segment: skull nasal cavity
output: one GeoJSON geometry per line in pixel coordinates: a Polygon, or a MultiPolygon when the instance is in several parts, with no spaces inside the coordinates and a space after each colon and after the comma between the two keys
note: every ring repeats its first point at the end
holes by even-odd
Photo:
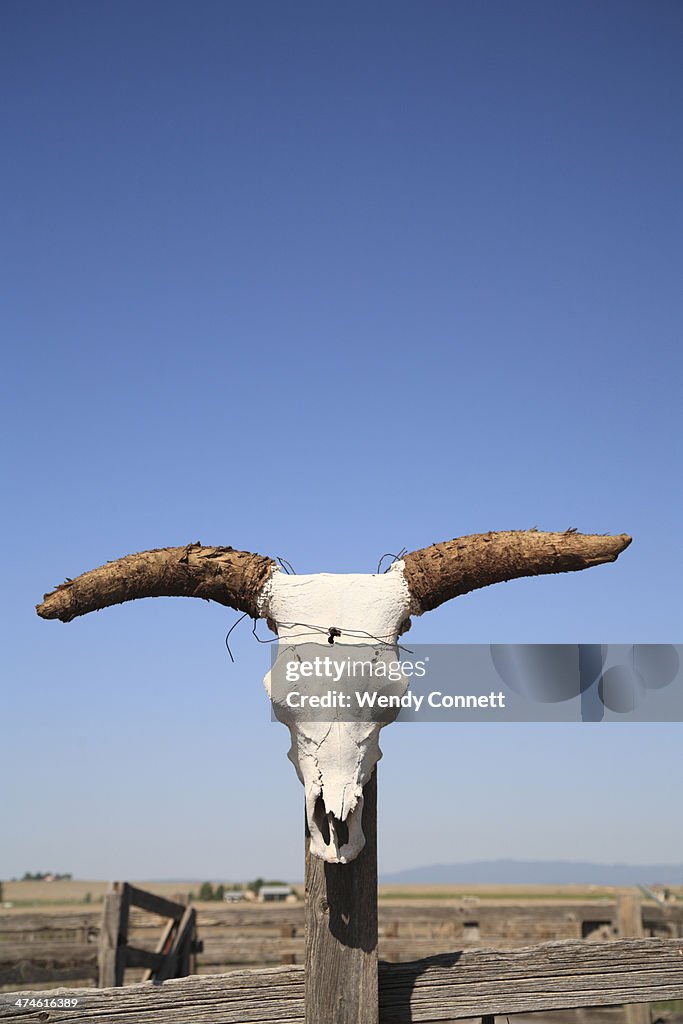
{"type": "Polygon", "coordinates": [[[342,822],[334,818],[336,835],[339,846],[347,845],[349,838],[349,831],[347,821],[342,822]]]}
{"type": "Polygon", "coordinates": [[[329,846],[330,838],[330,833],[328,821],[323,800],[320,795],[316,801],[313,815],[315,824],[322,836],[324,844],[329,846]]]}
{"type": "Polygon", "coordinates": [[[316,801],[314,811],[314,821],[321,835],[325,845],[329,847],[331,839],[330,818],[334,823],[334,829],[338,847],[348,843],[349,837],[349,831],[347,822],[335,818],[327,813],[322,796],[319,796],[316,801]]]}

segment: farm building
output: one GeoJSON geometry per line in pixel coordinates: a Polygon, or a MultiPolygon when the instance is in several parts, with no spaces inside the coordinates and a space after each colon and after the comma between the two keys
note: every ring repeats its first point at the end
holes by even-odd
{"type": "Polygon", "coordinates": [[[258,900],[262,902],[283,902],[287,901],[292,902],[296,897],[290,885],[266,885],[260,887],[258,894],[258,900]]]}

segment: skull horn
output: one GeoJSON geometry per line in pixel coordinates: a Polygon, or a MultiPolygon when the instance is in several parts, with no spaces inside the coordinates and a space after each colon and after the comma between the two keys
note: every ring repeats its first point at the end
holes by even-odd
{"type": "Polygon", "coordinates": [[[253,617],[259,617],[258,599],[260,592],[276,563],[270,558],[231,548],[203,546],[198,542],[181,547],[171,547],[132,554],[85,573],[60,585],[36,607],[38,615],[46,619],[58,619],[66,623],[81,615],[113,605],[146,597],[174,596],[201,597],[244,612],[253,617]]]}
{"type": "Polygon", "coordinates": [[[614,561],[631,542],[631,537],[625,534],[616,536],[580,534],[572,530],[561,533],[530,531],[492,532],[461,537],[412,552],[404,556],[404,575],[413,599],[413,614],[422,614],[453,598],[492,584],[522,577],[581,570],[600,564],[614,561]]]}

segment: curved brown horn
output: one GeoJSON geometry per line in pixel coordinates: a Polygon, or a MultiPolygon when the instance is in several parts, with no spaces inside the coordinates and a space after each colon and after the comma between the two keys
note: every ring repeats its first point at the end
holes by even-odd
{"type": "Polygon", "coordinates": [[[631,543],[631,536],[585,535],[572,530],[562,533],[531,531],[492,532],[462,537],[409,553],[404,558],[404,574],[416,606],[415,615],[433,609],[449,599],[492,584],[522,577],[581,570],[602,563],[615,561],[620,553],[631,543]]]}
{"type": "Polygon", "coordinates": [[[78,616],[113,605],[145,597],[174,596],[198,597],[211,600],[247,613],[254,618],[259,616],[258,595],[276,563],[269,558],[227,547],[202,546],[199,542],[182,547],[173,547],[132,554],[85,573],[60,585],[36,607],[38,615],[46,619],[58,619],[67,622],[78,616]]]}

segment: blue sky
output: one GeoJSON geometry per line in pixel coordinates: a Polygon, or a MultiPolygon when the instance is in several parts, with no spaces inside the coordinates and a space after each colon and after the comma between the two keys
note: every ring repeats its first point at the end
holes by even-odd
{"type": "MultiPolygon", "coordinates": [[[[4,464],[3,823],[0,878],[47,868],[92,878],[302,876],[302,790],[287,759],[287,730],[271,722],[261,682],[269,657],[244,625],[234,635],[235,666],[227,659],[223,637],[236,616],[217,605],[168,599],[127,605],[65,625],[39,621],[32,607],[56,582],[131,551],[198,540],[288,557],[298,571],[374,571],[380,554],[488,529],[531,528],[632,533],[635,542],[615,566],[481,590],[414,622],[414,642],[680,642],[681,228],[683,10],[678,2],[326,3],[28,0],[2,9],[3,266],[2,275],[4,464]]],[[[399,725],[385,729],[380,774],[380,867],[504,856],[681,862],[683,826],[674,814],[683,762],[679,723],[645,726],[399,725]]]]}

